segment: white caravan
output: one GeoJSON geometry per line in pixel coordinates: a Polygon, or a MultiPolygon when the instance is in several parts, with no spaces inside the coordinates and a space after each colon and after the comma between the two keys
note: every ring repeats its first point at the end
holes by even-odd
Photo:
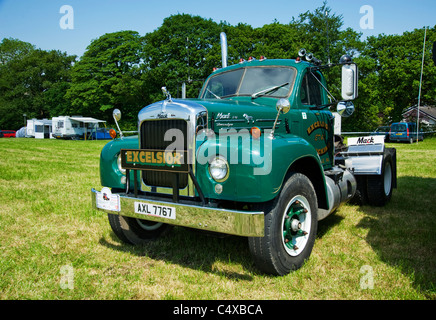
{"type": "Polygon", "coordinates": [[[35,119],[31,119],[27,120],[26,132],[25,137],[32,138],[36,137],[35,136],[35,121],[37,121],[37,119],[33,118],[35,119]]]}
{"type": "Polygon", "coordinates": [[[52,135],[54,138],[61,139],[86,139],[94,132],[96,132],[99,127],[99,123],[105,123],[106,121],[96,119],[88,117],[76,116],[61,116],[57,117],[52,117],[52,127],[53,125],[52,135]]]}
{"type": "Polygon", "coordinates": [[[25,137],[32,138],[43,139],[47,138],[51,138],[52,128],[52,120],[44,119],[38,119],[32,118],[34,119],[27,120],[27,124],[26,128],[25,137]]]}
{"type": "Polygon", "coordinates": [[[34,123],[35,126],[34,131],[34,135],[36,139],[45,139],[52,138],[52,120],[44,119],[40,120],[35,120],[34,123]]]}

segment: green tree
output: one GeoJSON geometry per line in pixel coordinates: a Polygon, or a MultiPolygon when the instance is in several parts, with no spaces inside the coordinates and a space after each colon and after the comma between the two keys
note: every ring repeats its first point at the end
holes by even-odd
{"type": "MultiPolygon", "coordinates": [[[[418,101],[424,34],[424,29],[415,29],[414,31],[406,32],[401,35],[381,35],[369,37],[364,43],[364,48],[356,61],[360,70],[359,97],[356,101],[358,114],[346,120],[348,128],[356,127],[366,130],[373,130],[377,125],[388,124],[401,120],[404,109],[416,105],[418,101]]],[[[435,105],[436,100],[436,69],[431,57],[431,50],[432,44],[436,39],[436,31],[434,26],[427,31],[424,71],[423,76],[421,104],[435,105]]]]}
{"type": "MultiPolygon", "coordinates": [[[[326,2],[324,2],[322,6],[317,8],[312,12],[308,11],[299,15],[298,18],[293,17],[290,23],[291,26],[297,30],[299,36],[296,40],[297,45],[301,48],[305,48],[309,52],[313,53],[315,57],[316,57],[326,64],[329,60],[332,62],[337,62],[341,56],[345,53],[343,45],[338,45],[344,40],[343,31],[341,31],[343,24],[343,16],[332,13],[326,2]]],[[[347,29],[349,33],[352,31],[347,29]]]]}
{"type": "Polygon", "coordinates": [[[72,83],[65,96],[71,104],[70,114],[78,114],[111,120],[111,113],[114,108],[122,109],[124,116],[131,120],[136,119],[136,114],[140,110],[144,96],[142,90],[144,84],[140,81],[143,46],[142,38],[136,31],[121,31],[106,34],[95,40],[89,45],[83,56],[74,66],[72,73],[72,83]]]}
{"type": "Polygon", "coordinates": [[[221,59],[218,54],[219,48],[220,26],[212,20],[186,14],[178,14],[166,18],[158,29],[144,36],[145,45],[144,52],[144,72],[142,78],[147,84],[151,102],[162,99],[161,87],[165,85],[174,97],[180,96],[182,82],[187,83],[187,97],[197,97],[202,84],[201,80],[203,80],[211,73],[214,66],[219,66],[221,59]]]}
{"type": "Polygon", "coordinates": [[[269,59],[290,59],[296,57],[296,53],[301,48],[298,43],[299,38],[299,30],[290,24],[287,25],[281,24],[276,21],[266,25],[255,30],[256,43],[256,47],[253,51],[253,55],[257,58],[263,55],[269,59]]]}
{"type": "Polygon", "coordinates": [[[32,51],[36,49],[35,46],[29,43],[21,41],[17,39],[9,38],[4,38],[0,44],[0,65],[4,65],[13,60],[20,59],[18,58],[23,57],[32,51]]]}
{"type": "Polygon", "coordinates": [[[0,127],[5,128],[17,129],[23,126],[23,114],[27,114],[27,118],[37,117],[38,118],[48,118],[67,107],[64,97],[66,91],[69,85],[70,77],[70,70],[75,59],[75,56],[69,56],[65,53],[58,51],[45,51],[40,49],[36,49],[30,44],[16,40],[4,39],[0,47],[0,56],[2,60],[0,67],[0,111],[2,115],[0,119],[0,127]]]}

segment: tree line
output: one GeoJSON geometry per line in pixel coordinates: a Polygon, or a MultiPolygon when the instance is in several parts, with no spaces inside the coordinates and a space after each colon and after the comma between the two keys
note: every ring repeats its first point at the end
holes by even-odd
{"type": "MultiPolygon", "coordinates": [[[[206,18],[184,14],[173,15],[165,19],[159,28],[142,36],[136,31],[122,31],[106,34],[91,42],[81,58],[57,50],[45,51],[19,39],[4,38],[0,45],[0,129],[18,129],[24,125],[23,117],[39,119],[62,115],[80,115],[94,117],[112,122],[112,109],[119,108],[123,113],[123,128],[136,130],[137,114],[144,106],[162,99],[161,87],[166,86],[174,97],[181,96],[181,82],[187,83],[187,97],[196,98],[204,80],[221,62],[220,32],[227,33],[229,65],[236,63],[242,58],[265,56],[269,59],[280,58],[297,58],[299,49],[304,48],[324,63],[335,62],[345,53],[351,55],[359,67],[359,98],[355,101],[356,111],[353,116],[344,120],[342,125],[343,131],[369,131],[378,126],[401,120],[402,111],[406,108],[417,104],[421,69],[424,29],[418,29],[398,35],[378,35],[362,40],[362,34],[350,28],[343,29],[343,17],[334,12],[326,4],[312,11],[308,11],[292,18],[288,24],[282,24],[276,21],[258,28],[242,23],[231,25],[224,21],[218,23],[206,18]]],[[[432,60],[431,46],[427,45],[425,53],[424,75],[422,86],[421,104],[435,105],[436,95],[436,68],[432,60]]],[[[340,97],[340,69],[336,68],[326,73],[330,90],[335,97],[340,97]]],[[[427,30],[427,44],[436,42],[436,26],[427,30]]]]}

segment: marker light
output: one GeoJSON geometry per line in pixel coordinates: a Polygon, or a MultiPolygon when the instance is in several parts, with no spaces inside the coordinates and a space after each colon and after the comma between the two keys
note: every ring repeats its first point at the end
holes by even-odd
{"type": "Polygon", "coordinates": [[[245,61],[245,59],[241,58],[239,61],[239,63],[244,63],[245,61]]]}
{"type": "Polygon", "coordinates": [[[109,133],[113,140],[114,139],[117,137],[117,133],[114,129],[110,129],[109,133]]]}
{"type": "Polygon", "coordinates": [[[252,127],[250,131],[250,135],[251,134],[253,138],[257,139],[260,138],[261,134],[261,132],[260,128],[256,127],[252,127]]]}

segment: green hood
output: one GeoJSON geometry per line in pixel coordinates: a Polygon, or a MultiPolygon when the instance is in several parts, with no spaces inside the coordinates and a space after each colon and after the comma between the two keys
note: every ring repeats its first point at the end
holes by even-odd
{"type": "Polygon", "coordinates": [[[191,101],[199,104],[206,108],[208,112],[208,120],[209,128],[213,128],[214,132],[219,132],[220,129],[229,129],[233,128],[237,130],[245,128],[249,129],[255,126],[261,129],[272,129],[277,113],[275,106],[277,99],[265,98],[258,98],[253,100],[249,97],[239,97],[234,99],[213,100],[209,99],[205,100],[201,99],[187,99],[191,101]]]}

